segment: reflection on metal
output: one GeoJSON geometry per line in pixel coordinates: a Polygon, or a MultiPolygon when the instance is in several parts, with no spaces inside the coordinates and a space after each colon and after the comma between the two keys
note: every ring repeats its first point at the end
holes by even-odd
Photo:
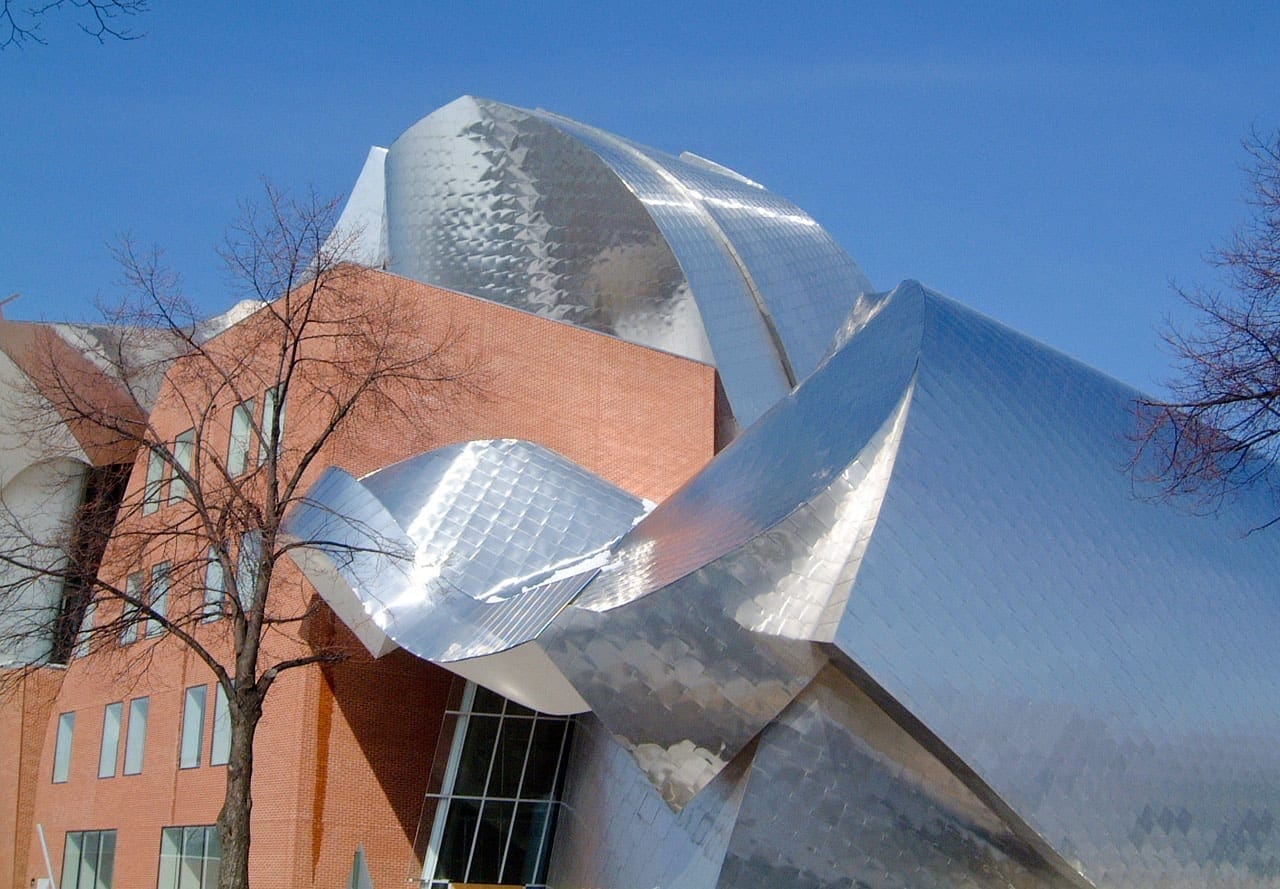
{"type": "Polygon", "coordinates": [[[408,128],[383,155],[372,155],[337,230],[362,230],[358,258],[401,274],[717,365],[735,415],[743,424],[752,422],[814,368],[856,295],[873,288],[847,254],[803,211],[732,171],[692,155],[670,156],[544,111],[529,111],[483,99],[463,96],[408,128]],[[380,205],[374,193],[385,172],[385,198],[380,205]]]}
{"type": "MultiPolygon", "coordinates": [[[[553,885],[1255,887],[1280,885],[1280,611],[1274,578],[1280,535],[1244,535],[1271,514],[1266,492],[1247,493],[1216,516],[1198,518],[1140,498],[1127,472],[1133,391],[909,281],[888,294],[865,294],[803,250],[821,230],[755,185],[697,158],[672,158],[553,115],[468,100],[422,122],[422,136],[471,143],[473,174],[536,169],[540,152],[592,172],[581,187],[633,207],[669,249],[690,292],[742,426],[741,436],[683,488],[653,510],[536,447],[513,442],[455,446],[357,481],[330,475],[318,485],[294,532],[309,539],[323,520],[341,525],[307,574],[346,610],[418,652],[537,706],[543,693],[567,710],[590,707],[570,773],[568,828],[552,858],[553,885]],[[399,567],[365,565],[364,551],[393,540],[399,567]],[[831,299],[816,299],[813,281],[843,280],[831,299]],[[495,485],[500,497],[454,495],[495,485]],[[787,365],[804,379],[788,393],[787,365]]],[[[442,237],[423,216],[414,238],[442,237]]],[[[530,208],[551,192],[540,185],[528,190],[530,208]]],[[[547,305],[579,310],[556,295],[547,305]]]]}

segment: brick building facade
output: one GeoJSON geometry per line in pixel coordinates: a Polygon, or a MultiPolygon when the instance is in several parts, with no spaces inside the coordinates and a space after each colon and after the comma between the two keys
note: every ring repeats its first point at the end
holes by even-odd
{"type": "MultiPolygon", "coordinates": [[[[98,645],[61,667],[45,667],[25,683],[25,697],[7,702],[0,730],[0,785],[18,789],[0,816],[0,833],[13,837],[0,848],[0,884],[27,888],[47,873],[36,825],[42,826],[55,876],[65,882],[64,861],[112,854],[115,887],[160,885],[177,828],[204,828],[217,819],[225,784],[225,739],[219,736],[222,702],[209,667],[177,640],[158,633],[152,639],[144,624],[127,644],[98,645]]],[[[480,438],[523,438],[554,450],[635,495],[660,501],[707,462],[715,450],[717,374],[707,365],[381,272],[359,271],[347,294],[368,306],[395,305],[394,323],[416,325],[424,342],[449,333],[450,346],[477,377],[427,424],[398,422],[394,414],[363,413],[328,442],[314,470],[335,464],[358,476],[441,444],[480,438]]],[[[256,740],[251,874],[255,887],[342,886],[360,848],[375,886],[390,886],[418,876],[414,845],[452,676],[400,650],[373,660],[318,599],[294,566],[285,563],[273,579],[273,596],[292,599],[302,615],[295,632],[267,640],[277,655],[321,647],[344,650],[346,658],[282,673],[268,700],[256,740]]],[[[154,507],[130,509],[148,500],[148,459],[144,453],[133,467],[116,533],[101,569],[121,584],[141,570],[149,578],[155,565],[194,563],[190,553],[151,551],[135,543],[149,530],[174,526],[184,505],[164,475],[154,507]]],[[[227,454],[238,396],[192,383],[180,358],[171,367],[149,418],[159,440],[174,441],[198,419],[206,420],[204,449],[227,454]]],[[[253,403],[260,421],[271,372],[253,358],[255,320],[252,316],[222,333],[205,347],[247,354],[245,376],[265,379],[253,403]]],[[[284,421],[285,445],[311,436],[317,415],[290,402],[284,421]]],[[[182,597],[200,596],[200,578],[175,571],[169,585],[169,608],[184,608],[182,597]]],[[[194,627],[210,650],[226,652],[226,620],[194,627]]],[[[180,842],[200,844],[202,832],[188,829],[180,842]]],[[[104,612],[94,620],[120,620],[104,612]]]]}

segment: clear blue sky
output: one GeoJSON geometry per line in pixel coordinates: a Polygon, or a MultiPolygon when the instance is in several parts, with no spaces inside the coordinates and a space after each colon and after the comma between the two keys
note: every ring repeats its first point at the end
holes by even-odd
{"type": "Polygon", "coordinates": [[[423,115],[463,93],[547,108],[672,152],[688,149],[739,170],[799,204],[825,225],[882,289],[913,277],[1137,386],[1150,389],[1167,374],[1156,331],[1177,307],[1168,282],[1212,281],[1202,255],[1244,219],[1241,137],[1250,127],[1280,128],[1280,3],[1131,4],[599,3],[179,3],[154,0],[154,11],[133,23],[144,39],[101,46],[76,30],[71,12],[46,21],[47,45],[0,53],[0,296],[19,290],[8,317],[90,319],[95,297],[111,298],[116,274],[106,247],[120,232],[163,245],[189,290],[212,314],[229,304],[229,290],[213,248],[237,213],[237,199],[259,195],[261,176],[288,187],[338,195],[352,186],[370,144],[386,145],[423,115]]]}

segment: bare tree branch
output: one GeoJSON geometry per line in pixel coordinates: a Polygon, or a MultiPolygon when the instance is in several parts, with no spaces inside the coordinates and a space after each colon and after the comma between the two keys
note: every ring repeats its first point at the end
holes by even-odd
{"type": "Polygon", "coordinates": [[[19,9],[11,0],[0,0],[0,50],[22,46],[27,43],[46,44],[41,32],[42,19],[49,14],[69,6],[86,11],[78,23],[81,30],[101,43],[106,43],[108,39],[133,40],[142,37],[125,24],[131,17],[149,12],[149,0],[53,0],[42,5],[19,9]]]}
{"type": "MultiPolygon", "coordinates": [[[[1174,289],[1194,312],[1196,320],[1190,328],[1171,328],[1164,337],[1175,361],[1176,376],[1167,383],[1172,398],[1139,400],[1134,468],[1138,479],[1155,483],[1160,496],[1186,498],[1201,508],[1210,510],[1243,487],[1264,485],[1280,504],[1280,479],[1275,472],[1280,455],[1280,132],[1266,136],[1254,131],[1243,143],[1250,157],[1248,204],[1253,212],[1249,221],[1237,230],[1227,244],[1214,250],[1207,260],[1225,274],[1229,289],[1226,293],[1204,287],[1174,289]]],[[[1263,528],[1280,519],[1279,511],[1263,528]]]]}

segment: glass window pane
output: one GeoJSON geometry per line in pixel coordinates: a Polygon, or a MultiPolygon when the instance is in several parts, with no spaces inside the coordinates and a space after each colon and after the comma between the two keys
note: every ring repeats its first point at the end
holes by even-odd
{"type": "MultiPolygon", "coordinates": [[[[134,642],[138,637],[137,607],[129,603],[124,603],[122,621],[124,625],[121,634],[121,644],[127,644],[134,642]]],[[[125,593],[131,600],[142,601],[145,582],[145,574],[141,572],[135,572],[127,577],[125,593]]]]}
{"type": "Polygon", "coordinates": [[[479,883],[498,883],[501,873],[503,856],[511,827],[514,803],[487,801],[483,805],[467,877],[468,882],[479,883]]]}
{"type": "MultiPolygon", "coordinates": [[[[170,566],[168,562],[161,562],[154,566],[151,573],[150,606],[153,612],[162,618],[167,616],[167,603],[169,591],[170,575],[170,566]]],[[[163,626],[159,620],[148,618],[145,634],[150,638],[163,632],[163,626]]]]}
{"type": "Polygon", "coordinates": [[[466,868],[477,824],[480,804],[477,800],[453,799],[448,806],[446,827],[439,849],[435,877],[448,880],[463,881],[467,879],[466,868]]]}
{"type": "Polygon", "coordinates": [[[470,718],[453,792],[454,794],[464,796],[479,796],[483,795],[499,728],[500,718],[492,716],[479,716],[473,714],[470,718]]]}
{"type": "Polygon", "coordinates": [[[553,804],[546,802],[517,804],[513,826],[501,882],[511,884],[528,884],[540,881],[539,853],[553,804]]]}
{"type": "Polygon", "coordinates": [[[227,763],[229,758],[230,736],[230,727],[229,704],[226,694],[221,684],[215,684],[215,703],[210,761],[211,765],[222,765],[227,763]]]}
{"type": "MultiPolygon", "coordinates": [[[[193,428],[178,436],[174,443],[173,454],[175,464],[190,473],[193,465],[194,443],[195,432],[193,428]]],[[[175,470],[170,486],[169,499],[170,503],[178,502],[186,497],[188,493],[188,487],[175,470]]]]}
{"type": "Polygon", "coordinates": [[[250,443],[252,420],[254,409],[254,400],[250,399],[236,406],[233,412],[228,454],[227,463],[227,473],[232,477],[240,475],[246,469],[250,443]]]}
{"type": "Polygon", "coordinates": [[[143,697],[130,701],[123,773],[127,775],[138,774],[142,771],[149,705],[149,698],[143,697]]]}
{"type": "Polygon", "coordinates": [[[527,799],[550,799],[553,792],[557,765],[560,759],[562,745],[567,724],[566,720],[539,718],[535,723],[524,781],[521,791],[521,797],[527,799]]]}
{"type": "Polygon", "coordinates": [[[104,712],[104,718],[100,750],[100,757],[98,773],[99,778],[115,777],[116,771],[116,766],[119,750],[120,733],[123,710],[123,702],[117,702],[106,705],[104,712]]]}
{"type": "Polygon", "coordinates": [[[75,721],[75,712],[62,713],[59,718],[55,747],[54,770],[52,779],[54,783],[65,783],[68,779],[69,769],[75,721]]]}
{"type": "Polygon", "coordinates": [[[219,834],[216,826],[206,827],[206,843],[204,875],[202,889],[216,889],[220,873],[220,867],[221,851],[219,834]]]}
{"type": "Polygon", "coordinates": [[[202,744],[203,724],[207,691],[205,686],[197,686],[186,689],[183,715],[180,754],[180,768],[190,768],[199,766],[202,744]]]}
{"type": "Polygon", "coordinates": [[[502,713],[505,701],[501,696],[481,686],[476,685],[474,692],[474,696],[471,708],[471,713],[489,713],[498,714],[502,713]]]}
{"type": "Polygon", "coordinates": [[[96,601],[90,601],[87,605],[81,622],[74,654],[76,658],[84,657],[89,653],[91,638],[91,633],[94,623],[96,608],[96,601]]]}
{"type": "Polygon", "coordinates": [[[261,536],[256,532],[248,532],[242,535],[238,557],[236,584],[242,609],[248,611],[252,605],[261,552],[261,536]]]}
{"type": "Polygon", "coordinates": [[[497,745],[497,749],[486,792],[487,797],[500,797],[513,798],[519,795],[520,784],[533,721],[525,719],[514,719],[507,717],[503,722],[497,745]]]}
{"type": "Polygon", "coordinates": [[[284,425],[285,409],[285,404],[279,400],[279,394],[283,384],[266,390],[264,397],[264,404],[261,430],[262,436],[259,446],[259,456],[258,461],[260,465],[266,462],[269,441],[275,440],[277,444],[277,456],[280,451],[279,446],[283,439],[282,433],[284,425]],[[273,422],[276,428],[273,429],[273,422]]]}
{"type": "Polygon", "coordinates": [[[97,872],[96,889],[111,889],[113,877],[115,848],[116,844],[116,830],[101,831],[97,872]]]}
{"type": "Polygon", "coordinates": [[[79,832],[69,832],[66,834],[63,864],[60,881],[60,885],[73,887],[77,884],[83,834],[79,832]]]}
{"type": "Polygon", "coordinates": [[[153,513],[157,510],[162,498],[165,466],[162,458],[158,456],[156,452],[152,451],[149,454],[145,481],[143,511],[144,515],[153,513]]]}
{"type": "Polygon", "coordinates": [[[185,827],[183,831],[182,859],[179,870],[178,889],[201,889],[204,854],[205,827],[185,827]]]}
{"type": "MultiPolygon", "coordinates": [[[[83,835],[79,873],[75,889],[96,889],[98,859],[101,836],[100,832],[94,831],[86,831],[83,835]]],[[[69,884],[64,884],[64,889],[74,889],[69,884]]]]}
{"type": "Polygon", "coordinates": [[[204,605],[202,620],[207,621],[217,620],[222,616],[226,591],[226,584],[223,567],[217,556],[215,549],[211,546],[208,551],[205,578],[204,605]]]}
{"type": "Polygon", "coordinates": [[[162,839],[159,866],[158,889],[176,889],[180,859],[180,847],[182,832],[182,828],[165,828],[162,832],[162,839]]]}

